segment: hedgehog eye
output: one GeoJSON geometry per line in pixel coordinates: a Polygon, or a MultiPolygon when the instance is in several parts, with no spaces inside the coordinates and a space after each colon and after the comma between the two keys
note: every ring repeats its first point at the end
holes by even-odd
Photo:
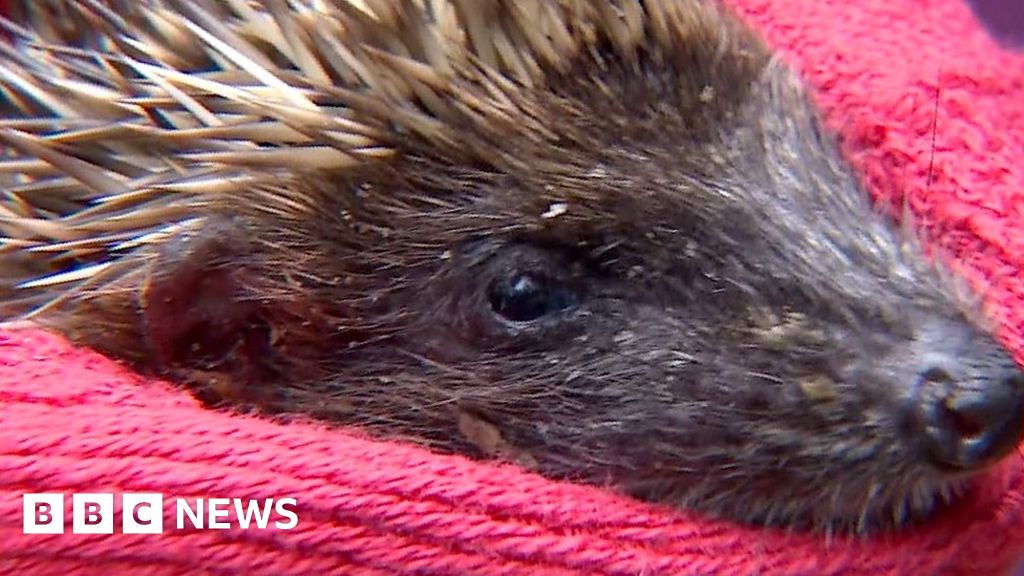
{"type": "Polygon", "coordinates": [[[573,306],[575,300],[570,290],[559,282],[544,275],[530,272],[517,272],[492,283],[488,291],[488,297],[491,308],[498,315],[509,322],[522,323],[533,321],[573,306]]]}

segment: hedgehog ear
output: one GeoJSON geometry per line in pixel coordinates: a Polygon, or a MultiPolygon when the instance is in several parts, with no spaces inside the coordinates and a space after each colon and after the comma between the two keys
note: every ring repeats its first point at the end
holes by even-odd
{"type": "Polygon", "coordinates": [[[253,390],[252,386],[270,375],[271,331],[261,303],[247,294],[247,274],[252,274],[241,263],[247,260],[249,241],[243,224],[233,219],[214,218],[205,220],[197,230],[164,243],[158,251],[140,293],[143,334],[147,341],[155,371],[184,380],[206,384],[218,398],[243,397],[253,390]],[[223,388],[226,382],[249,390],[223,388]]]}

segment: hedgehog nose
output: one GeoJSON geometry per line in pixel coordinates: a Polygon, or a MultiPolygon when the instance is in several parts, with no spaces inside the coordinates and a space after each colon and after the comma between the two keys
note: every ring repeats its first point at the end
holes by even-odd
{"type": "Polygon", "coordinates": [[[932,367],[921,373],[915,406],[926,452],[932,463],[941,468],[956,471],[976,470],[1003,457],[1015,447],[1024,432],[1024,376],[1015,367],[995,377],[975,378],[966,382],[958,381],[944,368],[932,367]]]}

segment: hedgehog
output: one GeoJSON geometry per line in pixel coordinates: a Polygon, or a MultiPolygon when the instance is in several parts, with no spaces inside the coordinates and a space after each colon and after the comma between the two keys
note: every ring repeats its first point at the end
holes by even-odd
{"type": "Polygon", "coordinates": [[[705,0],[111,0],[27,2],[3,27],[0,234],[0,309],[5,320],[40,325],[183,387],[207,403],[281,418],[301,415],[446,452],[514,462],[551,478],[603,486],[643,500],[745,523],[830,532],[874,533],[924,519],[971,488],[971,480],[1012,451],[1022,434],[1024,375],[998,340],[981,298],[924,249],[911,229],[874,204],[797,74],[726,7],[705,0]]]}

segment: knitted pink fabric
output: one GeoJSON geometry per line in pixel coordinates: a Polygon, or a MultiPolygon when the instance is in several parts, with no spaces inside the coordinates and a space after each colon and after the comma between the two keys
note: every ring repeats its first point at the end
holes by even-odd
{"type": "MultiPolygon", "coordinates": [[[[41,331],[0,332],[0,573],[49,574],[182,574],[186,573],[323,574],[716,574],[859,575],[996,574],[1024,550],[1024,460],[1015,456],[987,477],[983,487],[963,503],[910,532],[867,540],[832,539],[738,526],[635,502],[601,489],[548,481],[510,466],[472,462],[302,421],[285,424],[202,409],[189,396],[164,383],[143,380],[108,360],[41,331]],[[173,507],[166,507],[163,535],[73,535],[69,533],[72,492],[162,492],[168,502],[178,497],[297,498],[295,529],[177,530],[173,507]],[[22,535],[23,492],[65,492],[67,534],[22,535]]],[[[880,197],[907,197],[919,220],[959,262],[968,278],[987,281],[1004,338],[1024,360],[1024,73],[1024,55],[999,50],[958,0],[731,0],[731,4],[818,88],[831,125],[843,134],[851,157],[880,197]],[[928,179],[936,87],[940,88],[932,179],[928,179]]]]}

